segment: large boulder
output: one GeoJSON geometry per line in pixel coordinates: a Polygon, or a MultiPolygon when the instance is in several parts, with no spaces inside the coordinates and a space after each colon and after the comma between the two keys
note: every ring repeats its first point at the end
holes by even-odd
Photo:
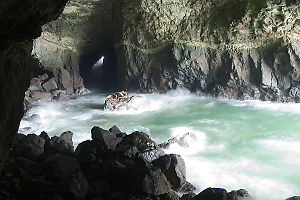
{"type": "Polygon", "coordinates": [[[145,177],[143,181],[143,185],[142,186],[145,193],[157,196],[168,193],[170,191],[171,187],[171,186],[167,179],[161,171],[162,170],[158,169],[156,170],[150,171],[145,177]]]}
{"type": "Polygon", "coordinates": [[[74,134],[70,131],[66,131],[68,132],[63,132],[59,137],[57,136],[53,136],[49,141],[46,146],[47,153],[50,154],[58,154],[56,153],[63,154],[67,154],[72,155],[74,152],[74,148],[72,139],[73,135],[74,134]]]}
{"type": "Polygon", "coordinates": [[[140,152],[142,157],[146,160],[150,162],[151,162],[155,159],[156,159],[165,154],[163,150],[157,146],[157,144],[146,134],[145,133],[137,131],[125,136],[119,145],[118,145],[116,150],[122,152],[128,152],[128,150],[132,151],[134,146],[140,152]]]}
{"type": "Polygon", "coordinates": [[[15,140],[13,148],[13,154],[17,156],[20,156],[25,157],[31,159],[35,159],[42,155],[44,153],[44,149],[45,141],[43,138],[38,136],[34,134],[30,134],[26,136],[21,134],[18,134],[15,139],[15,140]]]}
{"type": "Polygon", "coordinates": [[[118,110],[118,109],[126,107],[129,102],[135,97],[133,96],[124,91],[121,92],[118,92],[108,96],[107,97],[104,104],[104,109],[113,110],[118,110]]]}
{"type": "Polygon", "coordinates": [[[98,142],[104,144],[107,149],[114,150],[116,146],[122,139],[123,138],[117,137],[117,136],[114,132],[108,131],[103,129],[96,126],[95,126],[91,129],[91,133],[93,141],[98,142]]]}
{"type": "Polygon", "coordinates": [[[225,189],[221,188],[207,188],[200,193],[191,199],[194,200],[238,200],[237,196],[235,192],[231,192],[227,193],[227,191],[225,189]]]}
{"type": "Polygon", "coordinates": [[[185,163],[181,156],[180,155],[172,154],[168,154],[170,155],[165,155],[160,157],[157,159],[152,161],[153,165],[161,169],[164,174],[167,178],[170,183],[171,183],[172,187],[174,190],[178,190],[182,187],[185,182],[186,178],[186,172],[185,163]]]}

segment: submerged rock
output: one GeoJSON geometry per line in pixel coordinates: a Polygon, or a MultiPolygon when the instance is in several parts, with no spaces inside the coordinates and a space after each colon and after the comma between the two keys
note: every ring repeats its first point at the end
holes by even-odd
{"type": "Polygon", "coordinates": [[[117,110],[121,108],[126,106],[126,105],[135,97],[131,95],[124,91],[120,92],[118,92],[111,95],[107,96],[106,101],[105,99],[104,109],[113,110],[117,110]]]}

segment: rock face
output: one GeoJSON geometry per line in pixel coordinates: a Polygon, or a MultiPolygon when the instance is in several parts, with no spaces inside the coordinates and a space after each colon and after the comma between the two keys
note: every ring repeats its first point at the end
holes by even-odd
{"type": "Polygon", "coordinates": [[[11,1],[2,1],[0,4],[1,8],[0,13],[0,86],[0,111],[1,109],[0,118],[0,173],[7,154],[8,150],[17,131],[19,123],[23,113],[23,104],[24,94],[29,84],[31,76],[31,61],[32,39],[38,37],[41,33],[41,26],[46,23],[58,17],[66,3],[68,0],[30,0],[26,1],[15,0],[11,1]]]}
{"type": "Polygon", "coordinates": [[[140,89],[146,91],[164,91],[180,87],[186,87],[193,91],[198,91],[214,95],[238,99],[254,99],[286,101],[298,101],[299,97],[300,35],[300,11],[299,0],[287,1],[283,0],[253,1],[248,0],[244,1],[224,1],[220,0],[204,1],[185,0],[181,1],[174,0],[168,1],[148,1],[144,0],[134,1],[116,1],[115,24],[115,32],[116,50],[118,57],[118,70],[124,86],[129,89],[140,89]]]}

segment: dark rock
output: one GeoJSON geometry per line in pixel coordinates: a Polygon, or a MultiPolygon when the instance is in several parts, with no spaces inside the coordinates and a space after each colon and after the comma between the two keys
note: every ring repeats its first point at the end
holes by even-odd
{"type": "Polygon", "coordinates": [[[50,141],[50,137],[49,137],[48,133],[47,133],[44,131],[43,130],[39,136],[40,137],[45,138],[43,139],[47,142],[48,141],[50,141]]]}
{"type": "Polygon", "coordinates": [[[137,147],[138,151],[141,152],[142,157],[146,160],[150,162],[165,154],[162,149],[159,148],[154,141],[150,139],[150,138],[147,134],[140,132],[137,131],[125,136],[119,145],[118,145],[116,150],[120,152],[126,152],[133,147],[137,147]]]}
{"type": "Polygon", "coordinates": [[[179,199],[182,200],[192,200],[194,196],[195,198],[196,194],[192,192],[189,193],[181,195],[183,196],[179,199]]]}
{"type": "Polygon", "coordinates": [[[250,196],[247,190],[243,189],[240,189],[236,191],[237,195],[241,197],[249,197],[250,196]]]}
{"type": "Polygon", "coordinates": [[[43,89],[47,92],[51,92],[58,89],[58,87],[55,79],[54,77],[52,78],[42,85],[43,89]]]}
{"type": "Polygon", "coordinates": [[[300,200],[300,196],[295,196],[291,197],[285,200],[300,200]]]}
{"type": "Polygon", "coordinates": [[[105,195],[106,196],[111,192],[110,185],[107,183],[101,180],[99,180],[91,184],[89,192],[89,197],[96,197],[105,195]]]}
{"type": "Polygon", "coordinates": [[[233,193],[226,193],[228,192],[224,189],[220,188],[207,188],[200,193],[194,197],[193,196],[193,200],[209,200],[237,200],[237,196],[232,194],[233,193]]]}
{"type": "Polygon", "coordinates": [[[49,75],[47,73],[43,73],[45,74],[39,75],[37,78],[41,81],[39,82],[43,82],[43,83],[49,79],[49,75]]]}
{"type": "Polygon", "coordinates": [[[15,147],[14,145],[13,153],[17,156],[22,156],[31,159],[35,159],[40,156],[44,153],[44,147],[45,141],[43,138],[33,134],[30,134],[25,137],[23,135],[19,135],[16,138],[15,147]]]}
{"type": "Polygon", "coordinates": [[[109,131],[113,133],[118,137],[125,137],[127,134],[120,131],[118,127],[114,125],[114,126],[109,129],[109,131]]]}
{"type": "Polygon", "coordinates": [[[154,171],[150,171],[144,178],[142,187],[144,192],[152,195],[157,196],[168,193],[170,191],[171,187],[171,186],[164,174],[162,173],[160,169],[158,169],[154,171]]]}
{"type": "Polygon", "coordinates": [[[178,200],[180,199],[178,195],[175,191],[171,189],[168,193],[164,194],[159,196],[160,200],[178,200]]]}
{"type": "Polygon", "coordinates": [[[74,158],[70,156],[64,156],[59,154],[55,154],[50,156],[43,162],[42,167],[44,173],[49,179],[56,180],[62,180],[70,178],[80,169],[78,161],[74,158]]]}
{"type": "Polygon", "coordinates": [[[80,163],[85,163],[90,164],[96,161],[97,146],[96,145],[94,141],[85,141],[81,143],[77,146],[75,153],[76,158],[78,159],[80,163]]]}
{"type": "Polygon", "coordinates": [[[152,161],[153,165],[154,165],[162,170],[162,171],[167,178],[170,183],[171,183],[172,187],[174,190],[178,190],[182,187],[185,182],[186,176],[186,172],[185,165],[184,161],[180,155],[172,154],[168,155],[166,155],[162,156],[157,159],[152,161]]]}
{"type": "Polygon", "coordinates": [[[51,138],[47,147],[47,153],[52,154],[58,154],[56,153],[63,154],[68,154],[72,155],[74,152],[74,148],[72,139],[73,135],[74,134],[70,131],[68,131],[63,133],[59,136],[60,137],[55,136],[51,138]]]}
{"type": "Polygon", "coordinates": [[[107,149],[114,150],[116,146],[120,141],[114,133],[103,129],[96,126],[94,126],[91,130],[92,137],[93,141],[102,143],[103,144],[104,144],[107,149]]]}
{"type": "Polygon", "coordinates": [[[188,145],[186,141],[187,138],[190,137],[196,139],[196,136],[192,133],[187,133],[182,136],[180,137],[174,137],[158,145],[161,148],[167,148],[172,144],[176,144],[174,143],[181,145],[179,146],[187,147],[188,145]]]}
{"type": "Polygon", "coordinates": [[[191,193],[196,190],[196,187],[189,182],[185,180],[182,185],[182,186],[179,190],[180,192],[187,193],[191,193]]]}

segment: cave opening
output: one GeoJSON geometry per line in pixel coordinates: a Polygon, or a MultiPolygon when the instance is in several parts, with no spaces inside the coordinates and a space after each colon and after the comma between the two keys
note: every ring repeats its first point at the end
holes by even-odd
{"type": "Polygon", "coordinates": [[[94,91],[111,92],[115,92],[118,88],[117,68],[116,55],[113,46],[110,46],[103,49],[89,51],[80,57],[79,68],[80,66],[80,74],[83,79],[85,87],[89,89],[94,91]]]}

